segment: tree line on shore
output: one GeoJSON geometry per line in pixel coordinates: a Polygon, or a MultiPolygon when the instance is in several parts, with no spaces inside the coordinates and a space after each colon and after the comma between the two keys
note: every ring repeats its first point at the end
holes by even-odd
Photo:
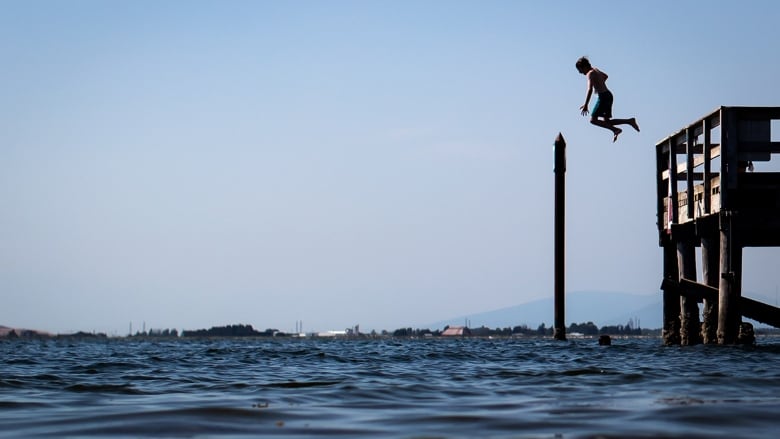
{"type": "MultiPolygon", "coordinates": [[[[255,330],[252,325],[236,324],[224,326],[216,326],[209,329],[185,330],[181,331],[181,337],[289,337],[293,335],[274,329],[267,329],[263,331],[255,330]]],[[[606,335],[658,335],[661,331],[643,329],[633,323],[632,319],[625,325],[616,325],[599,327],[592,322],[582,323],[572,323],[567,329],[567,333],[573,334],[575,333],[587,336],[606,335]]],[[[466,328],[461,334],[471,336],[497,336],[501,337],[520,336],[553,336],[553,329],[543,323],[536,328],[531,328],[526,325],[493,329],[484,326],[475,328],[466,328]]],[[[391,331],[372,332],[367,334],[359,333],[351,333],[350,336],[367,337],[391,336],[396,337],[441,337],[450,326],[446,326],[441,330],[402,328],[391,331]]],[[[178,337],[176,329],[170,330],[165,330],[151,330],[146,333],[136,333],[133,337],[178,337]]]]}
{"type": "MultiPolygon", "coordinates": [[[[570,334],[581,334],[585,336],[608,335],[660,335],[660,330],[643,329],[633,323],[632,319],[625,325],[615,325],[599,327],[592,322],[582,323],[572,323],[565,331],[570,334]]],[[[470,336],[495,336],[500,337],[523,336],[552,336],[554,328],[543,323],[534,329],[524,325],[494,329],[483,326],[475,328],[465,328],[462,334],[470,336]]],[[[402,328],[394,331],[392,335],[396,337],[413,337],[442,336],[449,327],[448,326],[441,330],[402,328]]]]}
{"type": "MultiPolygon", "coordinates": [[[[293,337],[294,335],[270,328],[262,331],[254,329],[251,325],[235,324],[223,326],[214,326],[209,329],[187,330],[179,331],[175,329],[152,329],[130,335],[127,338],[175,338],[220,337],[293,337]]],[[[626,325],[612,325],[599,327],[592,322],[570,324],[566,330],[566,334],[589,336],[609,335],[616,336],[660,336],[661,329],[643,329],[630,320],[626,325]]],[[[490,336],[497,337],[530,336],[545,337],[553,335],[553,328],[542,323],[536,329],[523,325],[492,329],[484,326],[473,328],[462,327],[461,336],[484,337],[490,336]]],[[[381,337],[443,337],[449,326],[441,330],[402,328],[391,331],[386,331],[366,333],[350,332],[348,338],[360,337],[364,338],[381,337]]],[[[107,334],[79,332],[72,334],[62,334],[54,335],[28,330],[11,330],[0,339],[18,339],[69,338],[98,339],[107,338],[107,334]]],[[[760,328],[756,333],[771,334],[780,334],[780,328],[760,328]]]]}

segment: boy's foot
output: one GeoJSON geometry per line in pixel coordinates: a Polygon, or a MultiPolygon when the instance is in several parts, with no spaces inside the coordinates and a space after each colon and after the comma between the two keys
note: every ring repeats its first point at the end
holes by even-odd
{"type": "Polygon", "coordinates": [[[635,118],[631,118],[629,121],[629,123],[638,133],[640,130],[635,118]]]}
{"type": "Polygon", "coordinates": [[[623,131],[619,128],[614,128],[613,133],[614,133],[613,142],[613,143],[617,141],[618,137],[622,132],[623,131]]]}

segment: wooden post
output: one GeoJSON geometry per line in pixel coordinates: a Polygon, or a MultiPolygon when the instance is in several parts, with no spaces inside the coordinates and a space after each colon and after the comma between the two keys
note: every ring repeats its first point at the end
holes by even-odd
{"type": "MultiPolygon", "coordinates": [[[[700,325],[698,304],[696,299],[680,296],[680,336],[682,345],[691,345],[700,344],[700,339],[701,325],[700,325]]],[[[677,242],[677,251],[678,271],[681,279],[684,278],[696,282],[696,269],[695,246],[688,240],[677,242]]],[[[692,205],[692,198],[689,199],[692,205]]]]}
{"type": "Polygon", "coordinates": [[[554,149],[555,197],[555,218],[554,222],[555,236],[555,253],[554,308],[554,331],[553,335],[556,340],[566,340],[565,331],[565,292],[564,288],[565,272],[565,175],[566,168],[565,147],[565,140],[560,132],[555,140],[554,149]]]}
{"type": "Polygon", "coordinates": [[[679,223],[679,210],[677,185],[678,177],[677,173],[676,146],[672,137],[670,137],[668,142],[669,150],[669,187],[668,194],[669,198],[668,217],[669,229],[671,229],[673,223],[679,223]]]}
{"type": "MultiPolygon", "coordinates": [[[[663,339],[665,345],[680,345],[680,307],[679,292],[664,287],[663,292],[663,339]]],[[[676,250],[674,243],[667,238],[664,243],[663,248],[663,261],[664,279],[671,280],[676,282],[679,278],[676,250]]]]}
{"type": "Polygon", "coordinates": [[[693,130],[689,127],[686,131],[686,200],[687,198],[686,215],[688,221],[693,220],[695,215],[695,209],[694,171],[694,139],[693,130]]]}
{"type": "Polygon", "coordinates": [[[712,187],[712,171],[711,157],[712,153],[711,136],[712,123],[709,117],[705,117],[702,128],[703,132],[703,152],[704,156],[703,171],[703,215],[710,215],[712,212],[712,205],[711,201],[712,187]]]}
{"type": "MultiPolygon", "coordinates": [[[[719,247],[720,242],[717,234],[717,230],[710,230],[709,227],[701,237],[701,247],[702,275],[704,284],[714,288],[718,288],[720,276],[719,247]]],[[[703,322],[702,335],[704,344],[710,344],[717,343],[718,301],[704,297],[703,302],[702,318],[703,322]]]]}
{"type": "Polygon", "coordinates": [[[717,336],[719,344],[735,344],[737,340],[741,318],[739,304],[741,292],[742,250],[735,232],[733,212],[722,212],[720,218],[720,270],[719,289],[718,322],[717,336]]]}

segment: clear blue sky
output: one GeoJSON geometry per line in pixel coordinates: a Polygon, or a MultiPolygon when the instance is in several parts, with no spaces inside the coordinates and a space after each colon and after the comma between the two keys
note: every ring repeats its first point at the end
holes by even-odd
{"type": "MultiPolygon", "coordinates": [[[[362,331],[400,328],[510,306],[553,295],[553,139],[561,131],[568,142],[567,203],[567,291],[598,290],[657,295],[662,274],[655,221],[654,145],[660,139],[722,105],[780,106],[778,43],[771,36],[780,16],[780,3],[773,1],[655,2],[490,1],[73,1],[1,1],[0,25],[0,324],[59,332],[82,330],[124,335],[129,327],[193,329],[235,323],[292,331],[301,319],[306,331],[340,329],[360,323],[362,331]],[[636,115],[643,132],[626,131],[615,145],[608,131],[588,125],[577,109],[584,102],[585,82],[573,64],[583,54],[609,74],[617,117],[636,115]]],[[[744,287],[748,295],[774,300],[780,279],[775,250],[747,250],[744,287]]]]}

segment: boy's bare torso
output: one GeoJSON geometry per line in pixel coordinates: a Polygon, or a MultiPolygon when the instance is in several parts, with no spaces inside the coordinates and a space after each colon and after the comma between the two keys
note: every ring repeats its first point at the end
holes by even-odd
{"type": "Polygon", "coordinates": [[[590,88],[591,87],[594,89],[596,93],[602,93],[609,90],[607,89],[606,82],[608,75],[594,67],[586,74],[590,88]]]}

